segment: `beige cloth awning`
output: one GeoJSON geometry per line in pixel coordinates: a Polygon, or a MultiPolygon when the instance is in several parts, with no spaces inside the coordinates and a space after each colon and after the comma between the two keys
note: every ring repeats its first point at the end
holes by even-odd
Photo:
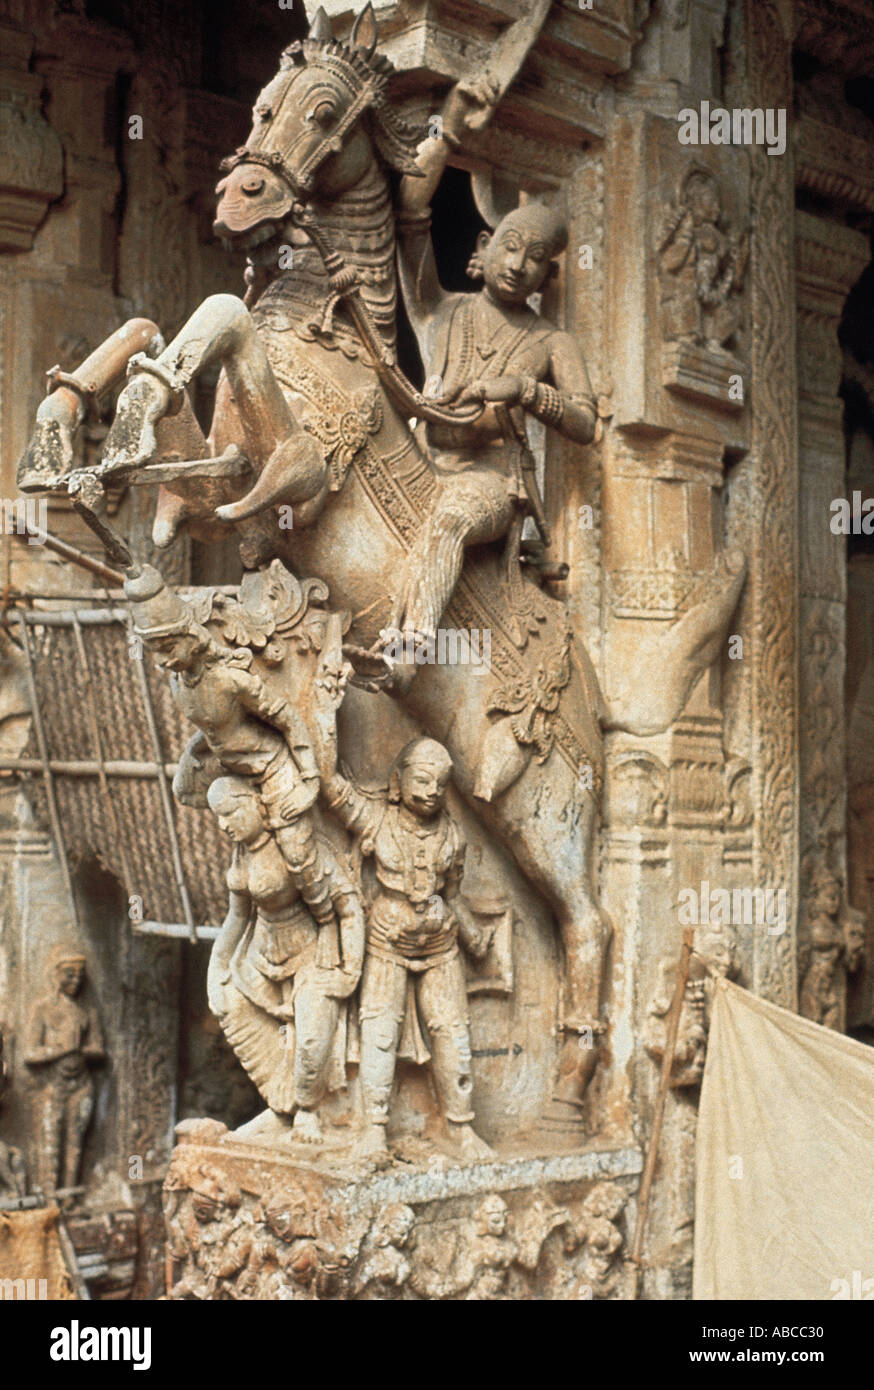
{"type": "Polygon", "coordinates": [[[874,1299],[874,1050],[805,1019],[721,980],[715,993],[697,1131],[696,1203],[693,1299],[874,1299]]]}

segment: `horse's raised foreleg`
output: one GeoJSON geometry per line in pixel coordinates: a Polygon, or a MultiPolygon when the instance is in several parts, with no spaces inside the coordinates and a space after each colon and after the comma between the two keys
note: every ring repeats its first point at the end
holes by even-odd
{"type": "Polygon", "coordinates": [[[17,482],[21,492],[53,490],[64,486],[74,464],[74,439],[76,431],[85,418],[89,405],[96,402],[122,378],[130,358],[137,353],[157,353],[164,345],[157,325],[148,319],[138,318],[127,322],[96,348],[73,373],[65,373],[53,367],[48,374],[51,392],[38,407],[35,429],[19,465],[17,482]]]}
{"type": "MultiPolygon", "coordinates": [[[[320,448],[298,426],[275,377],[251,317],[241,299],[230,295],[215,295],[205,300],[155,361],[141,357],[133,365],[134,375],[120,396],[116,416],[107,439],[101,474],[129,473],[145,467],[155,456],[157,422],[181,409],[187,387],[205,367],[220,362],[229,384],[246,454],[255,473],[282,477],[281,495],[270,498],[290,503],[306,501],[320,489],[325,476],[325,463],[320,448]]],[[[237,503],[217,510],[223,521],[237,520],[237,503]]],[[[265,503],[259,502],[239,515],[250,515],[265,503]]]]}

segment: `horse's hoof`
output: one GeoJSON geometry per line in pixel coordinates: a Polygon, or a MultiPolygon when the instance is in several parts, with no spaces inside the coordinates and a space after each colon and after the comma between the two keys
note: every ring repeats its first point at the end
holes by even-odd
{"type": "Polygon", "coordinates": [[[132,379],[121,393],[113,422],[108,434],[99,470],[101,476],[126,471],[134,471],[150,463],[158,452],[155,425],[169,408],[169,390],[154,377],[143,374],[132,379]]]}
{"type": "Polygon", "coordinates": [[[19,490],[24,493],[57,490],[66,486],[67,477],[73,467],[74,459],[72,432],[64,422],[56,418],[48,418],[38,422],[27,448],[19,464],[17,482],[19,490]]]}

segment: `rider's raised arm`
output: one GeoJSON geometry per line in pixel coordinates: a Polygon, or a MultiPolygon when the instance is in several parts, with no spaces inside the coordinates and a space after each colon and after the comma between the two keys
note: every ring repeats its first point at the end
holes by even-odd
{"type": "Polygon", "coordinates": [[[449,93],[433,132],[420,145],[417,152],[418,175],[407,175],[401,179],[397,209],[398,252],[400,277],[407,310],[414,329],[419,337],[443,301],[450,297],[440,286],[430,233],[430,207],[432,198],[446,167],[451,150],[459,148],[472,115],[490,109],[496,98],[496,88],[492,79],[487,77],[475,82],[457,84],[449,93]]]}
{"type": "Polygon", "coordinates": [[[399,274],[407,312],[417,337],[422,335],[445,295],[439,281],[430,230],[430,201],[446,166],[450,147],[445,131],[441,137],[428,137],[418,148],[417,163],[423,176],[406,175],[401,180],[396,218],[399,274]]]}

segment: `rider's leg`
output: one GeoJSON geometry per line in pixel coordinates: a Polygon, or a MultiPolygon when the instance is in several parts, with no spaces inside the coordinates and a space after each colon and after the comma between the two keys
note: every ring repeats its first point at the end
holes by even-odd
{"type": "Polygon", "coordinates": [[[402,631],[412,629],[433,638],[460,575],[466,546],[496,540],[505,535],[514,514],[514,505],[504,475],[488,469],[469,469],[464,473],[445,479],[433,509],[415,539],[405,565],[395,626],[402,631]]]}
{"type": "Polygon", "coordinates": [[[331,889],[337,890],[339,880],[335,876],[337,861],[327,840],[316,836],[311,812],[304,812],[289,824],[274,829],[276,841],[303,898],[320,927],[333,922],[335,918],[331,889]]]}

